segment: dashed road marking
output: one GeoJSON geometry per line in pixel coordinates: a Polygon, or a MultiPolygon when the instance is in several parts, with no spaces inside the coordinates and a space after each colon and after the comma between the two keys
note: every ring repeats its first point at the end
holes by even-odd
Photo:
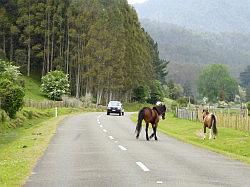
{"type": "Polygon", "coordinates": [[[136,162],[136,163],[142,170],[146,172],[151,171],[141,162],[136,162]]]}
{"type": "Polygon", "coordinates": [[[104,130],[102,131],[106,133],[108,131],[106,129],[102,129],[104,130]]]}
{"type": "Polygon", "coordinates": [[[108,137],[112,140],[114,140],[114,137],[110,136],[108,137]]]}
{"type": "Polygon", "coordinates": [[[121,150],[126,151],[127,149],[121,145],[118,146],[121,150]]]}
{"type": "Polygon", "coordinates": [[[158,181],[155,183],[159,184],[163,184],[163,182],[162,181],[158,181]]]}

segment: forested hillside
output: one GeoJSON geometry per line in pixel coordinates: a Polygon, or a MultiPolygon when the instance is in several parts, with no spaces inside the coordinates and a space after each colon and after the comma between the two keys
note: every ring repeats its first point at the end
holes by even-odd
{"type": "Polygon", "coordinates": [[[146,30],[158,44],[161,58],[169,60],[171,62],[168,66],[169,73],[168,80],[171,79],[180,84],[184,87],[191,88],[192,92],[196,92],[195,86],[198,73],[204,65],[218,63],[227,65],[230,71],[235,78],[239,78],[240,73],[250,64],[250,26],[249,21],[250,15],[249,13],[250,1],[244,0],[188,0],[184,1],[180,0],[148,0],[141,4],[135,4],[134,6],[140,18],[141,23],[146,30]]]}
{"type": "Polygon", "coordinates": [[[249,63],[250,57],[250,33],[219,33],[198,33],[184,28],[176,25],[164,23],[158,23],[154,21],[145,20],[141,20],[144,27],[150,34],[158,43],[161,57],[175,63],[190,65],[195,65],[200,66],[205,64],[218,63],[225,64],[229,66],[231,71],[235,77],[239,77],[239,75],[249,63]]]}
{"type": "Polygon", "coordinates": [[[53,70],[62,70],[69,75],[71,84],[71,94],[78,98],[88,93],[94,95],[98,102],[104,97],[108,99],[117,97],[126,100],[131,99],[132,90],[140,85],[145,85],[149,86],[156,77],[155,70],[157,69],[158,51],[157,46],[148,34],[142,29],[137,17],[136,11],[124,0],[66,0],[62,1],[44,0],[0,0],[0,58],[12,61],[17,65],[21,67],[21,71],[26,75],[35,74],[42,76],[53,70]]]}

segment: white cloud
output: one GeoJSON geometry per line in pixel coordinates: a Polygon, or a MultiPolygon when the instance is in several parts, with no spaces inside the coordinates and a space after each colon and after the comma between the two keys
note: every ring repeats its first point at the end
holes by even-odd
{"type": "Polygon", "coordinates": [[[142,3],[148,0],[128,0],[128,2],[129,4],[142,3]]]}

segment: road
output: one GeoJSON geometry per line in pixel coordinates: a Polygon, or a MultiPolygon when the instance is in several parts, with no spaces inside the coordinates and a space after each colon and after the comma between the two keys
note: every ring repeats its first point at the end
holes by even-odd
{"type": "Polygon", "coordinates": [[[24,186],[29,187],[48,186],[98,186],[117,187],[122,186],[126,187],[131,186],[233,186],[250,186],[250,166],[246,164],[225,157],[218,154],[189,145],[160,133],[158,133],[158,137],[159,141],[146,141],[144,129],[141,133],[139,140],[135,140],[134,125],[130,118],[130,114],[126,113],[125,116],[112,115],[108,116],[103,113],[88,113],[66,118],[58,128],[57,132],[44,155],[38,162],[27,182],[24,186]]]}

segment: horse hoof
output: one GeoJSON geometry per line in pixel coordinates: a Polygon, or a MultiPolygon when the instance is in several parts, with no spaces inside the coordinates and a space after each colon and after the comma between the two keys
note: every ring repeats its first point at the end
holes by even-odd
{"type": "Polygon", "coordinates": [[[148,141],[149,141],[149,138],[145,139],[148,141]]]}

